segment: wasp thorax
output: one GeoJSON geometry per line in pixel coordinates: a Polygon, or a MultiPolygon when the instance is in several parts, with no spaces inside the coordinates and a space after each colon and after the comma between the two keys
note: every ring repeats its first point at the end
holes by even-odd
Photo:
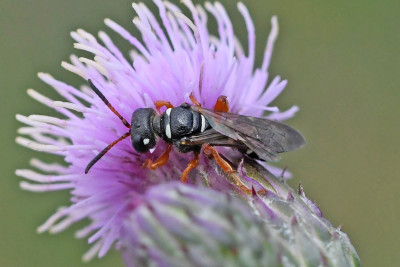
{"type": "Polygon", "coordinates": [[[148,152],[151,148],[155,147],[156,143],[155,135],[152,128],[152,120],[156,114],[154,110],[150,108],[139,108],[132,114],[131,129],[130,129],[132,145],[135,150],[140,153],[144,153],[148,152]]]}

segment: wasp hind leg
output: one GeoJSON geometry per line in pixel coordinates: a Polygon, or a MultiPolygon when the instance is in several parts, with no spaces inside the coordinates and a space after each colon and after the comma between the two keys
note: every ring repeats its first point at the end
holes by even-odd
{"type": "Polygon", "coordinates": [[[215,111],[224,112],[228,112],[229,110],[229,103],[227,97],[223,95],[222,95],[220,96],[219,96],[215,105],[214,108],[215,111]]]}
{"type": "Polygon", "coordinates": [[[251,194],[252,190],[247,187],[240,179],[233,169],[230,164],[221,157],[216,149],[212,146],[208,144],[204,144],[206,145],[203,145],[203,149],[204,153],[208,156],[212,156],[215,160],[216,162],[228,176],[232,177],[236,186],[245,193],[247,194],[251,194]]]}
{"type": "Polygon", "coordinates": [[[151,159],[147,159],[143,164],[143,167],[148,168],[154,170],[159,167],[162,166],[168,162],[169,158],[169,153],[171,152],[173,144],[168,144],[167,148],[166,149],[163,153],[157,160],[153,162],[151,159]]]}
{"type": "MultiPolygon", "coordinates": [[[[219,96],[214,107],[214,110],[217,111],[224,112],[228,112],[229,110],[229,103],[227,97],[223,95],[222,95],[220,96],[219,96]]],[[[190,98],[192,102],[195,106],[201,107],[202,106],[192,93],[190,94],[190,98]]]]}

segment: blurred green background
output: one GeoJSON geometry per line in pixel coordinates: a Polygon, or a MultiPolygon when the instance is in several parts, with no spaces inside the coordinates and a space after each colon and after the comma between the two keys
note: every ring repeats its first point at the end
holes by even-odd
{"type": "MultiPolygon", "coordinates": [[[[296,177],[289,183],[295,187],[301,181],[308,196],[318,204],[324,215],[335,225],[343,224],[343,230],[349,235],[365,266],[393,266],[398,262],[400,227],[399,199],[400,173],[399,169],[400,155],[400,73],[400,4],[398,0],[376,1],[368,0],[306,1],[244,0],[255,21],[259,57],[261,57],[270,27],[270,17],[274,14],[279,16],[280,32],[271,66],[272,75],[280,74],[289,81],[288,87],[276,102],[283,109],[297,103],[302,110],[289,123],[302,132],[308,141],[305,149],[284,155],[281,166],[288,166],[296,177]]],[[[84,264],[80,257],[89,247],[84,240],[75,240],[73,234],[79,225],[57,235],[36,234],[36,228],[60,206],[68,204],[68,192],[37,194],[21,191],[18,186],[20,179],[14,175],[15,168],[26,168],[31,157],[44,157],[42,155],[17,146],[14,141],[19,124],[15,119],[15,114],[50,114],[49,110],[29,98],[26,94],[26,88],[34,88],[47,95],[55,96],[51,89],[40,82],[36,75],[38,71],[48,72],[60,79],[77,84],[78,79],[61,68],[60,62],[68,59],[69,54],[74,53],[69,32],[79,27],[93,33],[106,29],[102,18],[109,17],[136,33],[131,22],[134,14],[129,0],[40,0],[34,1],[0,0],[0,47],[1,151],[0,155],[1,175],[0,266],[121,266],[122,262],[117,252],[111,252],[103,259],[84,264]]],[[[236,0],[221,1],[226,5],[240,38],[244,37],[243,21],[236,9],[236,0]]],[[[114,38],[125,49],[129,46],[118,38],[114,38]]]]}

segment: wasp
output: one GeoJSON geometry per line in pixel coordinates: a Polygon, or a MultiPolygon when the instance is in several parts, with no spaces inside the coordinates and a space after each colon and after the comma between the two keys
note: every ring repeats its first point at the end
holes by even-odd
{"type": "Polygon", "coordinates": [[[147,159],[142,166],[153,170],[167,163],[171,151],[174,146],[181,153],[193,152],[193,158],[188,164],[181,176],[180,181],[186,183],[189,172],[197,166],[199,161],[199,154],[202,150],[208,156],[214,159],[226,174],[232,177],[236,185],[246,193],[252,192],[239,178],[228,162],[220,155],[214,146],[222,146],[235,148],[248,157],[264,161],[275,161],[279,159],[278,153],[290,151],[302,147],[305,143],[304,137],[296,130],[285,124],[267,119],[245,116],[229,112],[229,104],[226,96],[219,96],[213,110],[202,107],[191,93],[190,98],[193,105],[185,103],[175,108],[169,101],[158,101],[154,102],[157,111],[152,108],[139,108],[134,111],[130,123],[116,110],[89,78],[88,84],[96,94],[105,104],[121,121],[129,130],[124,134],[101,151],[86,167],[85,173],[88,173],[92,166],[99,160],[116,144],[125,138],[130,137],[133,149],[139,153],[145,153],[156,146],[157,140],[161,138],[168,144],[164,153],[155,161],[147,159]],[[162,107],[167,109],[161,114],[162,107]]]}

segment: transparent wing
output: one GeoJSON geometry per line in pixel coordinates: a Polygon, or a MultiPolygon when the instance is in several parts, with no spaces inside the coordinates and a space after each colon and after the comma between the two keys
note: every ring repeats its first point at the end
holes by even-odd
{"type": "Polygon", "coordinates": [[[297,149],[305,145],[305,139],[299,132],[287,125],[282,123],[261,118],[245,116],[233,113],[224,112],[220,112],[195,106],[191,106],[192,109],[204,115],[213,129],[222,135],[239,142],[243,144],[253,151],[262,159],[269,161],[274,161],[280,158],[277,153],[285,152],[297,149]]]}
{"type": "Polygon", "coordinates": [[[207,144],[205,143],[215,146],[221,146],[234,147],[238,148],[247,149],[247,146],[242,142],[238,140],[233,139],[216,131],[215,129],[211,128],[201,133],[200,133],[196,135],[192,135],[188,137],[184,137],[181,141],[182,144],[189,145],[198,145],[207,144]]]}

